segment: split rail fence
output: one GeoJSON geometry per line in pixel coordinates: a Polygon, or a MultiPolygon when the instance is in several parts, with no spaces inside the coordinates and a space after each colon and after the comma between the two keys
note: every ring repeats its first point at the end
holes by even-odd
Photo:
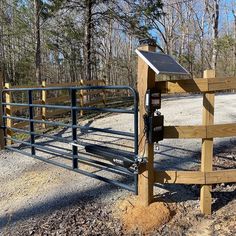
{"type": "MultiPolygon", "coordinates": [[[[236,136],[236,123],[220,124],[214,124],[215,92],[232,90],[235,91],[236,87],[236,77],[226,78],[216,78],[215,70],[205,70],[203,78],[160,81],[154,70],[140,57],[138,57],[138,72],[137,70],[138,80],[139,108],[139,156],[145,157],[146,161],[139,169],[138,192],[142,205],[147,206],[153,202],[154,192],[154,186],[156,183],[167,184],[195,184],[200,185],[200,208],[202,213],[207,214],[211,214],[212,200],[211,191],[212,193],[212,184],[236,182],[236,169],[218,170],[213,170],[213,143],[215,138],[236,136]],[[202,139],[201,156],[201,167],[199,171],[180,171],[170,170],[162,171],[154,169],[154,147],[153,143],[149,143],[146,138],[145,129],[145,122],[143,118],[146,114],[145,103],[146,90],[152,89],[163,94],[169,94],[192,93],[203,94],[202,121],[202,125],[176,126],[164,126],[163,139],[202,139]]],[[[143,51],[156,52],[156,46],[151,43],[139,46],[138,50],[143,51]]]]}
{"type": "MultiPolygon", "coordinates": [[[[90,90],[81,90],[77,101],[81,107],[87,106],[102,105],[106,105],[109,101],[109,96],[113,96],[112,91],[98,90],[88,91],[90,90]],[[94,97],[96,99],[90,99],[94,97]]],[[[42,81],[41,86],[34,86],[30,85],[26,86],[22,85],[23,86],[12,86],[8,83],[3,84],[1,83],[2,88],[6,89],[25,88],[35,88],[58,87],[63,87],[86,86],[105,86],[106,84],[105,80],[93,80],[89,81],[81,80],[78,82],[67,83],[55,84],[46,84],[46,81],[42,81]]],[[[43,105],[48,104],[54,104],[70,102],[70,97],[67,93],[66,95],[62,94],[49,94],[49,91],[43,89],[38,96],[38,98],[34,99],[33,104],[39,104],[43,105]]],[[[38,115],[34,118],[44,120],[60,116],[68,112],[63,109],[58,109],[50,112],[47,108],[43,107],[38,111],[38,115]]],[[[22,113],[28,109],[27,107],[15,107],[8,105],[6,107],[6,115],[10,116],[14,113],[22,113]]],[[[14,128],[21,128],[29,124],[25,121],[13,123],[12,119],[6,119],[7,126],[14,128]]],[[[13,99],[11,91],[5,93],[6,95],[5,97],[6,103],[11,103],[13,99]]],[[[116,92],[116,96],[122,96],[123,91],[116,92]]],[[[81,118],[84,114],[84,111],[81,109],[80,114],[81,118]]],[[[10,128],[7,132],[8,132],[8,136],[12,136],[10,128]]],[[[42,128],[46,128],[46,124],[42,124],[42,128]]]]}
{"type": "Polygon", "coordinates": [[[211,214],[211,205],[212,201],[211,196],[211,185],[214,184],[236,182],[236,169],[218,170],[213,171],[213,139],[218,137],[220,138],[225,137],[236,136],[236,123],[220,124],[214,124],[215,96],[215,92],[225,90],[236,89],[236,78],[215,78],[215,70],[206,70],[204,73],[204,78],[189,80],[185,80],[162,82],[156,82],[155,86],[157,90],[164,94],[183,93],[203,93],[202,124],[203,125],[185,126],[168,126],[164,127],[164,139],[202,139],[201,162],[201,167],[200,171],[154,171],[154,183],[177,184],[196,184],[201,185],[200,200],[200,207],[202,212],[206,214],[211,214]]]}

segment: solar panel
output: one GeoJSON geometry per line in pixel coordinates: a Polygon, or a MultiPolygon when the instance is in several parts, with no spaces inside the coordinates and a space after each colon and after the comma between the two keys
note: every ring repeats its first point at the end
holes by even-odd
{"type": "Polygon", "coordinates": [[[152,52],[139,50],[136,50],[136,53],[154,70],[156,74],[160,74],[179,75],[189,75],[189,72],[177,62],[176,63],[175,59],[168,55],[163,53],[152,52]]]}

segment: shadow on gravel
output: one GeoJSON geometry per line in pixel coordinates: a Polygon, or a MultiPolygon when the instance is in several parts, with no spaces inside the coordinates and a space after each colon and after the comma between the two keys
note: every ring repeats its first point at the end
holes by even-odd
{"type": "MultiPolygon", "coordinates": [[[[71,193],[67,195],[61,196],[56,197],[46,202],[41,202],[36,205],[30,206],[27,208],[22,209],[15,212],[11,215],[7,215],[3,217],[0,217],[0,229],[6,226],[24,219],[28,219],[34,217],[42,215],[47,215],[51,213],[56,210],[64,209],[75,204],[82,201],[85,205],[92,201],[100,199],[114,191],[117,191],[117,187],[108,184],[104,184],[96,187],[97,188],[92,188],[82,192],[71,193]]],[[[175,185],[160,185],[158,184],[154,186],[165,189],[169,192],[155,197],[161,200],[173,202],[180,202],[188,200],[195,200],[199,198],[199,186],[175,185]]],[[[175,146],[167,145],[163,145],[164,151],[160,152],[159,155],[165,155],[166,159],[160,163],[155,163],[155,168],[160,169],[172,169],[172,165],[168,164],[174,161],[172,160],[178,158],[178,152],[175,157],[175,155],[170,155],[165,153],[166,151],[173,150],[177,150],[183,151],[188,153],[188,159],[182,158],[180,161],[182,162],[178,164],[183,166],[184,162],[194,162],[199,165],[200,163],[200,151],[195,151],[189,150],[185,148],[176,148],[175,146]]],[[[215,211],[224,206],[235,198],[236,193],[235,192],[218,192],[213,194],[217,199],[213,206],[213,210],[215,211]],[[225,199],[223,202],[222,198],[225,199]]],[[[230,152],[236,145],[236,139],[231,139],[231,141],[222,141],[217,143],[214,147],[214,155],[230,152]]],[[[125,177],[120,180],[129,184],[133,180],[127,180],[125,177]]],[[[67,130],[63,130],[58,134],[61,135],[67,130]]],[[[221,159],[225,157],[220,156],[221,159]]],[[[214,167],[218,167],[215,164],[214,167]]]]}
{"type": "MultiPolygon", "coordinates": [[[[114,191],[119,191],[116,186],[105,184],[103,184],[95,188],[92,188],[82,192],[78,192],[70,193],[66,195],[56,197],[46,202],[41,202],[36,205],[30,206],[27,208],[21,209],[13,213],[0,218],[0,233],[1,229],[19,221],[26,220],[31,218],[35,218],[43,215],[45,216],[51,214],[55,211],[65,209],[69,207],[74,205],[78,205],[78,203],[82,203],[84,205],[88,204],[91,202],[97,201],[107,195],[114,191]]],[[[132,183],[130,179],[122,178],[121,182],[132,183]]]]}
{"type": "MultiPolygon", "coordinates": [[[[160,145],[163,150],[157,154],[165,155],[166,159],[160,163],[155,162],[155,169],[160,170],[180,170],[178,169],[184,170],[180,167],[186,163],[193,162],[196,164],[194,168],[188,170],[198,170],[200,166],[201,160],[200,161],[201,155],[200,149],[199,151],[194,151],[169,145],[160,145]],[[178,156],[178,150],[188,154],[187,158],[182,158],[178,161],[178,165],[174,165],[178,156]],[[173,150],[177,150],[177,152],[172,155],[169,155],[168,152],[173,150]]],[[[159,195],[155,196],[155,198],[161,201],[170,202],[183,202],[189,200],[195,200],[199,199],[200,191],[200,187],[196,185],[189,185],[167,184],[155,184],[156,187],[161,188],[167,191],[166,193],[159,195]]],[[[236,137],[226,141],[221,141],[214,145],[214,156],[216,156],[224,163],[228,161],[229,165],[225,167],[215,161],[213,165],[213,169],[231,169],[235,168],[234,159],[227,156],[227,152],[228,153],[236,152],[236,137]],[[221,155],[223,153],[226,155],[221,155]]],[[[236,198],[236,191],[228,192],[220,191],[218,192],[213,192],[213,196],[216,200],[212,207],[213,211],[216,211],[226,205],[231,201],[236,198]]]]}
{"type": "Polygon", "coordinates": [[[222,192],[224,191],[218,192],[213,192],[213,194],[212,194],[215,199],[216,197],[216,201],[213,203],[212,207],[213,211],[216,211],[223,207],[233,200],[236,199],[236,190],[229,192],[222,192]]]}
{"type": "MultiPolygon", "coordinates": [[[[194,151],[190,149],[179,147],[174,146],[176,145],[166,144],[159,144],[161,151],[159,151],[155,152],[155,155],[161,157],[159,156],[166,157],[159,161],[158,158],[154,162],[155,169],[162,170],[194,170],[192,169],[193,168],[189,169],[185,167],[189,164],[194,164],[194,169],[198,169],[197,168],[198,165],[200,168],[201,158],[201,153],[200,149],[198,150],[194,150],[194,151]]],[[[236,138],[232,138],[229,140],[224,140],[220,141],[220,140],[216,143],[214,145],[214,153],[213,155],[225,160],[229,159],[227,156],[219,155],[222,153],[227,153],[236,152],[236,138]]],[[[230,169],[227,167],[225,167],[214,162],[213,166],[214,168],[223,169],[230,169]]],[[[234,168],[233,165],[232,168],[234,168]]]]}

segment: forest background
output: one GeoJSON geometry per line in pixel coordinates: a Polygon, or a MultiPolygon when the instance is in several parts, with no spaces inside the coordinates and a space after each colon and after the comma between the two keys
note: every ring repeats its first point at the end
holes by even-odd
{"type": "Polygon", "coordinates": [[[82,80],[105,79],[107,84],[136,86],[136,55],[134,51],[138,46],[139,39],[152,38],[156,41],[158,50],[173,56],[179,62],[190,72],[192,77],[201,77],[204,69],[216,69],[217,75],[236,76],[236,0],[230,0],[134,0],[6,0],[0,0],[0,68],[5,82],[9,82],[13,85],[32,85],[41,84],[43,79],[50,83],[74,82],[82,80]]]}

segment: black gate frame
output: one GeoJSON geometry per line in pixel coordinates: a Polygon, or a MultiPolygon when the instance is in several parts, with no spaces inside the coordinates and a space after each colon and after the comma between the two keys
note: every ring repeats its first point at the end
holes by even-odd
{"type": "Polygon", "coordinates": [[[58,87],[36,88],[18,88],[2,89],[2,101],[3,121],[4,137],[5,141],[8,140],[29,146],[31,149],[31,153],[18,149],[12,145],[9,146],[5,145],[5,148],[9,150],[18,152],[22,154],[60,167],[88,176],[128,190],[138,194],[138,165],[139,161],[138,154],[138,94],[135,89],[129,86],[82,86],[78,87],[58,87]],[[88,128],[90,130],[119,135],[121,135],[134,138],[134,143],[133,162],[136,167],[132,172],[122,167],[99,161],[90,159],[80,154],[78,156],[78,147],[73,143],[77,143],[77,129],[82,127],[77,124],[77,112],[82,110],[85,111],[94,111],[104,113],[118,113],[133,114],[134,118],[134,133],[96,128],[92,127],[88,128]],[[133,108],[131,109],[88,107],[77,107],[77,91],[81,90],[127,90],[131,92],[133,99],[133,108]],[[72,144],[72,155],[61,151],[56,151],[56,155],[72,160],[72,166],[66,165],[62,163],[36,155],[36,149],[40,150],[41,152],[50,153],[55,152],[55,150],[35,143],[35,137],[37,136],[51,138],[55,140],[70,143],[72,144]],[[33,92],[38,91],[63,91],[69,91],[70,97],[70,106],[60,105],[36,104],[33,103],[33,92]],[[71,112],[71,124],[67,124],[59,122],[40,120],[34,120],[34,108],[44,108],[42,107],[54,109],[66,109],[71,112]],[[78,162],[85,163],[88,165],[98,167],[104,167],[110,172],[123,175],[123,174],[133,176],[134,180],[134,187],[120,182],[116,180],[112,180],[84,170],[79,169],[78,162]],[[69,141],[68,138],[59,137],[54,135],[43,134],[35,132],[35,123],[60,126],[70,128],[72,129],[72,140],[69,141]],[[4,94],[7,92],[21,92],[27,92],[28,96],[28,103],[6,103],[4,99],[4,94]],[[19,106],[28,107],[29,113],[29,118],[26,118],[6,115],[6,105],[13,106],[19,106]],[[6,119],[10,119],[20,121],[29,121],[29,130],[25,130],[6,126],[6,119]],[[7,129],[17,132],[25,133],[30,135],[30,142],[23,141],[18,139],[7,137],[7,129]]]}

